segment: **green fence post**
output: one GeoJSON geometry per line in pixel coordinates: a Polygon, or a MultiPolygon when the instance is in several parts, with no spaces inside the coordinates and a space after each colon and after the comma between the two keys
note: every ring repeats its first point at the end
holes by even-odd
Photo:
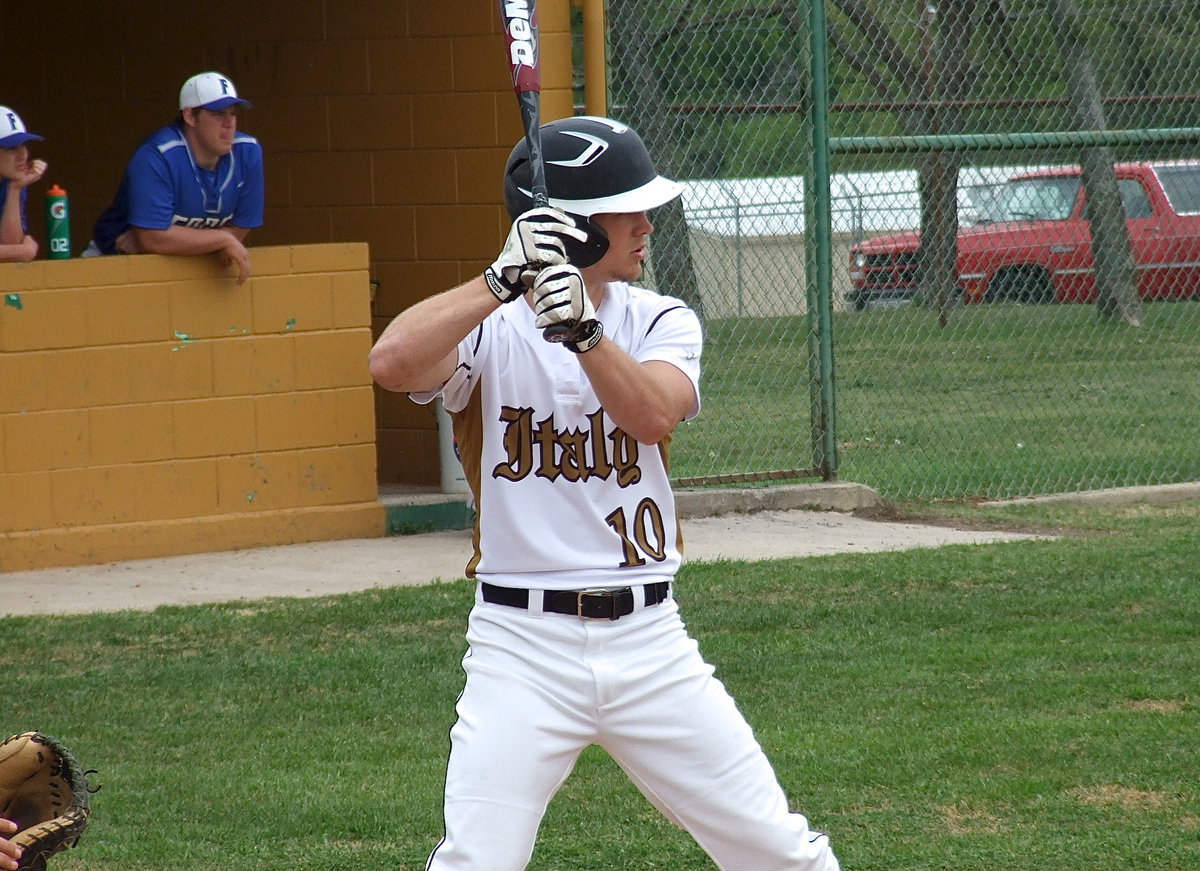
{"type": "Polygon", "coordinates": [[[806,231],[805,240],[807,315],[809,326],[809,370],[813,463],[827,481],[836,480],[838,465],[835,408],[832,321],[832,274],[831,203],[828,140],[828,97],[825,0],[810,0],[809,26],[811,93],[810,107],[811,146],[806,168],[804,190],[806,231]]]}

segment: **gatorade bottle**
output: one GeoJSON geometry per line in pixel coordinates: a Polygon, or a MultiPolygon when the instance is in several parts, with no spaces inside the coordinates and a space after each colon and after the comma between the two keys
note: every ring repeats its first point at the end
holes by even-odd
{"type": "Polygon", "coordinates": [[[56,184],[46,192],[46,226],[49,243],[49,259],[65,259],[71,257],[70,243],[69,210],[67,192],[56,184]]]}

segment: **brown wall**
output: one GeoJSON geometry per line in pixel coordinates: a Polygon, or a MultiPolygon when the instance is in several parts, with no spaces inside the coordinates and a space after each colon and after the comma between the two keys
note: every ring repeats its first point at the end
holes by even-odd
{"type": "MultiPolygon", "coordinates": [[[[331,0],[297,3],[280,0],[217,0],[195,5],[151,0],[64,0],[29,14],[5,15],[0,41],[6,72],[0,88],[0,104],[13,105],[32,130],[47,137],[34,151],[51,165],[44,183],[30,191],[31,230],[44,242],[41,202],[45,187],[58,183],[70,192],[74,251],[86,245],[95,219],[112,198],[129,155],[145,135],[173,118],[182,80],[208,68],[226,73],[253,105],[241,128],[261,139],[266,153],[267,225],[250,236],[251,245],[366,241],[370,249],[370,275],[378,288],[373,310],[376,331],[405,306],[473,275],[493,257],[508,225],[501,209],[499,177],[507,151],[521,134],[494,0],[454,0],[433,4],[408,0],[331,0]]],[[[378,474],[382,481],[435,485],[439,479],[434,413],[399,396],[378,395],[378,474]]],[[[543,0],[538,4],[542,38],[543,120],[572,114],[569,0],[543,0]]]]}
{"type": "Polygon", "coordinates": [[[366,246],[361,243],[259,248],[254,279],[239,288],[212,259],[136,256],[0,265],[0,572],[294,542],[383,535],[386,517],[375,480],[373,393],[363,363],[371,340],[366,246]]]}

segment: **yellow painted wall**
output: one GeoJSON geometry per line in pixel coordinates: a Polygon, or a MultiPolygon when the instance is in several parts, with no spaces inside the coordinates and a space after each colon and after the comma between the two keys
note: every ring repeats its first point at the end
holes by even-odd
{"type": "Polygon", "coordinates": [[[372,386],[364,363],[371,342],[367,245],[357,243],[256,248],[255,276],[240,287],[210,258],[120,257],[0,264],[0,572],[287,543],[384,535],[385,509],[378,499],[372,386]]]}
{"type": "MultiPolygon", "coordinates": [[[[153,0],[67,1],[38,8],[37,15],[7,16],[0,32],[0,55],[6,61],[0,103],[17,108],[31,129],[47,137],[34,153],[51,163],[45,182],[30,191],[30,229],[44,242],[41,201],[46,187],[59,183],[71,194],[73,250],[85,247],[92,224],[116,191],[125,162],[143,137],[175,116],[179,86],[192,73],[214,68],[228,74],[253,105],[241,127],[264,142],[267,192],[266,226],[250,235],[251,246],[367,241],[370,277],[379,285],[372,316],[376,331],[405,306],[477,273],[494,257],[508,225],[500,201],[500,174],[509,148],[522,136],[494,0],[449,0],[439,3],[367,0],[210,0],[200,5],[153,0]]],[[[433,485],[439,481],[436,424],[432,411],[395,396],[377,394],[379,476],[382,481],[433,485]]],[[[541,0],[538,5],[542,41],[543,121],[572,114],[569,0],[541,0]]]]}

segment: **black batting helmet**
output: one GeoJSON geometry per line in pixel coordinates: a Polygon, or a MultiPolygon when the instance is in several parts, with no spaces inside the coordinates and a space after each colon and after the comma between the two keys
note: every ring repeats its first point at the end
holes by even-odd
{"type": "MultiPolygon", "coordinates": [[[[574,217],[589,236],[588,242],[580,244],[568,239],[567,248],[570,261],[577,266],[587,266],[599,260],[607,248],[607,240],[602,232],[589,218],[598,213],[626,213],[646,211],[662,205],[678,196],[684,190],[682,185],[658,175],[648,151],[638,134],[627,126],[611,119],[591,116],[577,116],[541,124],[540,131],[550,205],[574,217]]],[[[524,138],[513,149],[507,161],[504,180],[504,200],[510,217],[514,219],[534,206],[531,190],[528,143],[524,138]]]]}

